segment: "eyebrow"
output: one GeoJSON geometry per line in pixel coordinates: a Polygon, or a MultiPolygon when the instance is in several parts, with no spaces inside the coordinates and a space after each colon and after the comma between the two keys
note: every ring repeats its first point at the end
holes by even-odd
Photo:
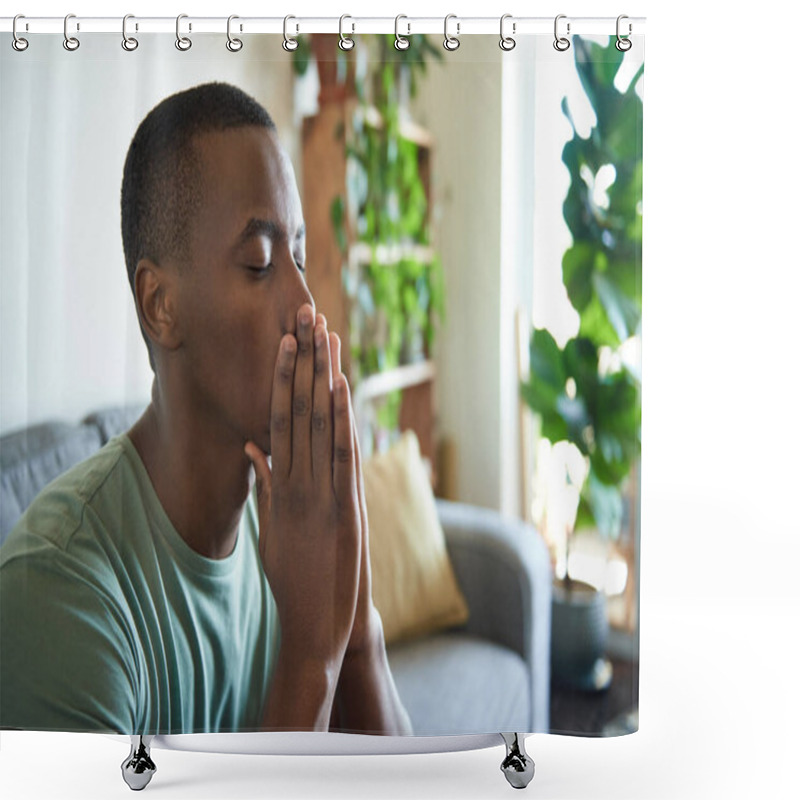
{"type": "MultiPolygon", "coordinates": [[[[278,239],[285,235],[284,230],[279,224],[274,221],[257,218],[251,218],[246,225],[239,238],[239,243],[242,244],[252,238],[264,235],[273,240],[278,239]]],[[[306,227],[304,223],[299,226],[295,237],[297,239],[304,237],[306,232],[306,227]]]]}

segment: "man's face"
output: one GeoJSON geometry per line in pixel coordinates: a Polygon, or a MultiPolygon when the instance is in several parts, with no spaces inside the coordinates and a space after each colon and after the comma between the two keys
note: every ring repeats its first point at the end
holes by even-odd
{"type": "Polygon", "coordinates": [[[187,398],[202,420],[214,426],[207,434],[251,439],[266,452],[271,452],[269,434],[270,405],[275,364],[280,340],[287,332],[295,333],[298,308],[313,301],[300,268],[305,266],[305,238],[301,204],[292,166],[273,132],[254,126],[198,135],[193,142],[202,162],[203,185],[201,207],[190,228],[190,263],[178,278],[178,314],[182,347],[178,350],[187,398]]]}

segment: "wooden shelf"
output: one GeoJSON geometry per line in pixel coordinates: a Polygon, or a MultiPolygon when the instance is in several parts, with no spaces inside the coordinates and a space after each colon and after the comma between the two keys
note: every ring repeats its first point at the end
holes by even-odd
{"type": "Polygon", "coordinates": [[[394,391],[407,389],[433,380],[435,376],[435,366],[433,361],[427,360],[416,363],[401,366],[375,374],[361,380],[356,389],[354,399],[356,405],[376,399],[389,394],[394,391]]]}
{"type": "MultiPolygon", "coordinates": [[[[423,148],[431,148],[434,142],[431,134],[425,129],[416,123],[401,114],[399,122],[399,130],[401,137],[423,148]]],[[[367,106],[364,115],[364,119],[365,123],[373,128],[378,129],[383,128],[383,119],[377,109],[373,106],[367,106]]]]}
{"type": "MultiPolygon", "coordinates": [[[[382,266],[392,266],[407,258],[416,260],[422,263],[431,263],[435,254],[434,248],[424,245],[408,244],[386,245],[380,244],[375,247],[375,258],[382,266]]],[[[356,242],[350,246],[348,255],[350,267],[373,262],[373,247],[366,242],[356,242]]]]}

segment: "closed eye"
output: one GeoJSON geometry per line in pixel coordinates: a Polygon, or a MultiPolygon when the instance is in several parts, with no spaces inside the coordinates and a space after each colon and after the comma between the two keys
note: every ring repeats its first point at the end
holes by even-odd
{"type": "Polygon", "coordinates": [[[273,266],[274,265],[270,264],[265,266],[252,265],[248,265],[247,268],[251,273],[258,274],[264,274],[272,270],[273,266]]]}

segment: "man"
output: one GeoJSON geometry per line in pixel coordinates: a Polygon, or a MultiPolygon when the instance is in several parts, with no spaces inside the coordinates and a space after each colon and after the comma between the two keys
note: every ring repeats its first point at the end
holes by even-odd
{"type": "Polygon", "coordinates": [[[412,733],[388,666],[380,618],[371,599],[367,517],[349,389],[341,368],[339,340],[316,311],[305,281],[305,228],[293,169],[267,112],[252,98],[228,84],[207,84],[173,95],[152,110],[138,128],[127,154],[121,194],[123,244],[130,283],[154,374],[151,404],[133,427],[47,487],[32,504],[0,550],[0,726],[133,733],[182,733],[239,730],[342,730],[371,733],[412,733]]]}

